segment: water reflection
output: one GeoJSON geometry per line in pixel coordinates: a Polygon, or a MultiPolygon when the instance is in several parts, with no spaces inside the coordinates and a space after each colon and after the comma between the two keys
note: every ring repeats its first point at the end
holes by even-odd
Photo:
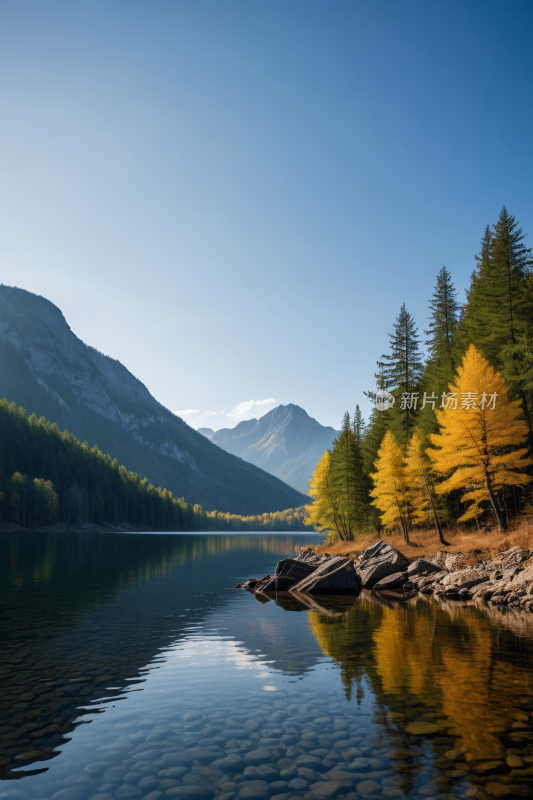
{"type": "Polygon", "coordinates": [[[355,799],[352,793],[374,798],[457,796],[530,796],[533,764],[532,699],[533,618],[520,613],[506,613],[459,603],[440,604],[424,596],[396,604],[367,592],[356,598],[311,597],[282,594],[261,603],[253,595],[229,588],[245,578],[270,572],[276,559],[294,553],[308,536],[36,536],[0,538],[0,613],[1,627],[0,768],[9,788],[15,779],[19,800],[120,800],[127,797],[159,800],[182,795],[189,800],[284,800],[355,799]]]}

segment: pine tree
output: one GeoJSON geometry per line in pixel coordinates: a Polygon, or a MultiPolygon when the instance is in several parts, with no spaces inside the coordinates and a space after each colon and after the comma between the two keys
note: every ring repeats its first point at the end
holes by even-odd
{"type": "Polygon", "coordinates": [[[455,371],[453,352],[453,345],[458,326],[458,317],[460,306],[457,300],[457,292],[451,279],[451,274],[444,265],[438,274],[434,292],[429,304],[431,312],[429,330],[423,332],[429,337],[426,341],[430,359],[437,363],[443,363],[447,369],[449,363],[452,369],[452,375],[455,371]]]}
{"type": "Polygon", "coordinates": [[[429,457],[424,453],[423,438],[419,432],[415,430],[407,448],[406,463],[406,478],[409,488],[410,498],[412,506],[411,515],[415,522],[426,523],[432,517],[434,521],[440,544],[448,545],[444,538],[436,506],[436,499],[434,495],[434,487],[430,469],[429,457]]]}
{"type": "Polygon", "coordinates": [[[457,359],[461,360],[470,344],[474,343],[480,350],[488,335],[490,328],[490,323],[487,312],[487,302],[485,296],[491,281],[491,256],[493,236],[489,225],[487,225],[481,241],[480,253],[475,256],[476,266],[471,275],[470,286],[467,292],[467,300],[456,338],[455,354],[457,359]]]}
{"type": "Polygon", "coordinates": [[[374,488],[371,492],[371,496],[374,497],[373,504],[382,512],[381,517],[382,524],[386,527],[399,520],[400,522],[405,542],[409,542],[408,524],[410,512],[410,499],[403,453],[401,448],[391,431],[387,431],[381,445],[375,465],[376,472],[370,475],[374,482],[374,488]]]}
{"type": "Polygon", "coordinates": [[[489,302],[488,309],[492,324],[486,340],[486,347],[495,353],[495,361],[497,365],[499,352],[505,344],[516,344],[520,326],[520,306],[527,276],[532,264],[531,257],[531,249],[526,248],[523,242],[524,236],[514,217],[509,214],[504,206],[494,230],[491,251],[491,273],[492,281],[487,298],[489,302]]]}
{"type": "Polygon", "coordinates": [[[334,442],[331,457],[331,469],[330,478],[333,495],[338,508],[339,530],[340,537],[344,540],[353,540],[355,534],[361,531],[367,522],[366,505],[361,448],[357,443],[351,425],[349,413],[347,411],[344,416],[341,431],[334,442]]]}
{"type": "Polygon", "coordinates": [[[451,279],[451,273],[443,266],[438,274],[434,292],[430,304],[431,317],[428,330],[424,332],[427,337],[426,344],[429,356],[422,381],[418,425],[425,435],[438,429],[434,412],[437,400],[448,387],[455,374],[455,342],[459,325],[459,315],[461,308],[457,300],[457,292],[451,279]]]}
{"type": "Polygon", "coordinates": [[[386,412],[391,417],[389,425],[396,432],[399,439],[403,444],[407,442],[415,425],[420,396],[420,383],[423,367],[423,363],[419,348],[420,340],[417,336],[418,332],[413,318],[407,310],[404,302],[396,319],[393,332],[390,336],[391,348],[391,353],[382,355],[382,361],[377,361],[381,372],[375,375],[377,379],[382,379],[384,388],[390,391],[396,397],[396,403],[390,411],[386,412]]]}
{"type": "Polygon", "coordinates": [[[444,409],[436,411],[441,433],[429,435],[434,447],[427,450],[434,470],[445,478],[436,488],[440,494],[466,489],[462,500],[471,504],[459,520],[464,521],[478,516],[481,502],[489,500],[500,530],[506,529],[506,523],[497,498],[497,491],[507,486],[525,485],[532,479],[522,471],[533,461],[527,457],[527,449],[522,446],[527,437],[527,426],[521,416],[520,402],[509,400],[507,388],[501,377],[475,347],[471,344],[459,369],[455,383],[449,391],[457,397],[449,397],[444,409]]]}
{"type": "Polygon", "coordinates": [[[358,403],[354,413],[352,426],[353,430],[354,439],[358,447],[362,448],[365,435],[365,422],[360,409],[358,403]]]}

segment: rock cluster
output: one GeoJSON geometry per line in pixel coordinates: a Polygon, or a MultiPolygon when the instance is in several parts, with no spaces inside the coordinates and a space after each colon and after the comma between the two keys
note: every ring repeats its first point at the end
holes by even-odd
{"type": "Polygon", "coordinates": [[[466,599],[473,598],[499,606],[504,606],[533,611],[533,550],[525,550],[518,546],[466,568],[459,568],[463,557],[459,554],[440,553],[429,561],[435,571],[413,575],[402,590],[415,590],[438,597],[466,599]]]}
{"type": "Polygon", "coordinates": [[[295,559],[288,558],[278,562],[273,576],[267,575],[260,579],[251,579],[242,584],[238,584],[237,588],[246,588],[257,594],[274,594],[280,592],[288,592],[305,594],[331,592],[335,593],[346,592],[353,594],[358,594],[361,588],[361,580],[353,562],[349,559],[338,556],[317,555],[310,551],[304,551],[295,559]]]}
{"type": "Polygon", "coordinates": [[[390,544],[380,540],[365,551],[356,562],[341,556],[318,555],[311,551],[303,551],[296,559],[288,558],[279,562],[273,574],[259,579],[251,579],[239,586],[264,595],[286,592],[306,594],[336,593],[345,592],[357,595],[361,588],[372,589],[377,592],[419,592],[449,599],[469,600],[473,598],[496,605],[533,611],[533,550],[525,550],[517,546],[486,560],[464,567],[465,555],[460,553],[452,554],[442,551],[433,557],[416,559],[412,563],[390,544]]]}

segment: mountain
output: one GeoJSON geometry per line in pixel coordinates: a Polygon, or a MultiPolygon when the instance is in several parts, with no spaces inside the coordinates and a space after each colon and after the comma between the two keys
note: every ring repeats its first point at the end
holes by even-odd
{"type": "Polygon", "coordinates": [[[213,429],[209,428],[198,428],[197,431],[207,438],[211,440],[214,434],[215,433],[213,429]]]}
{"type": "Polygon", "coordinates": [[[201,504],[207,511],[216,509],[244,515],[258,514],[301,506],[307,499],[280,480],[216,446],[155,400],[146,387],[119,362],[83,343],[71,330],[60,310],[46,299],[18,288],[0,285],[0,395],[49,420],[109,454],[128,469],[194,504],[201,504]]]}
{"type": "Polygon", "coordinates": [[[230,453],[238,456],[278,477],[299,491],[307,492],[309,479],[326,448],[330,447],[338,432],[331,427],[324,426],[311,417],[299,406],[292,404],[278,406],[260,418],[241,422],[235,428],[218,430],[210,440],[230,453]]]}

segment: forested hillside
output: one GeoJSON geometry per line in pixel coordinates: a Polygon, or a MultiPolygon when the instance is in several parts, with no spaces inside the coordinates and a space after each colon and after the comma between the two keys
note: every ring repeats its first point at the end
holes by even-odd
{"type": "Polygon", "coordinates": [[[352,539],[361,531],[398,526],[406,540],[417,525],[433,524],[441,542],[445,542],[443,528],[453,521],[477,526],[496,525],[503,532],[530,500],[533,444],[533,260],[518,222],[504,207],[496,224],[485,229],[464,305],[460,303],[450,272],[444,266],[438,273],[429,306],[429,322],[423,338],[404,302],[390,334],[390,349],[377,360],[376,390],[367,393],[376,403],[366,425],[357,405],[353,419],[347,412],[334,446],[323,454],[313,477],[307,523],[325,531],[330,538],[352,539]],[[422,342],[426,347],[426,358],[421,351],[422,342]]]}
{"type": "Polygon", "coordinates": [[[23,409],[2,399],[0,403],[0,519],[26,527],[44,527],[58,522],[79,527],[85,523],[140,526],[153,530],[203,530],[207,528],[225,530],[300,530],[303,526],[303,508],[249,517],[214,511],[207,513],[200,505],[187,503],[184,498],[175,498],[168,490],[154,487],[147,478],[141,478],[98,449],[80,441],[67,431],[61,432],[57,426],[34,414],[29,417],[23,409]]]}
{"type": "Polygon", "coordinates": [[[88,346],[74,335],[60,310],[46,299],[21,289],[0,285],[0,396],[57,425],[62,430],[66,428],[81,440],[97,446],[139,474],[146,475],[153,485],[165,486],[176,496],[186,496],[190,502],[211,510],[219,509],[236,514],[261,514],[300,506],[306,501],[303,495],[275,477],[216,446],[155,400],[145,386],[120,363],[88,346]]]}

